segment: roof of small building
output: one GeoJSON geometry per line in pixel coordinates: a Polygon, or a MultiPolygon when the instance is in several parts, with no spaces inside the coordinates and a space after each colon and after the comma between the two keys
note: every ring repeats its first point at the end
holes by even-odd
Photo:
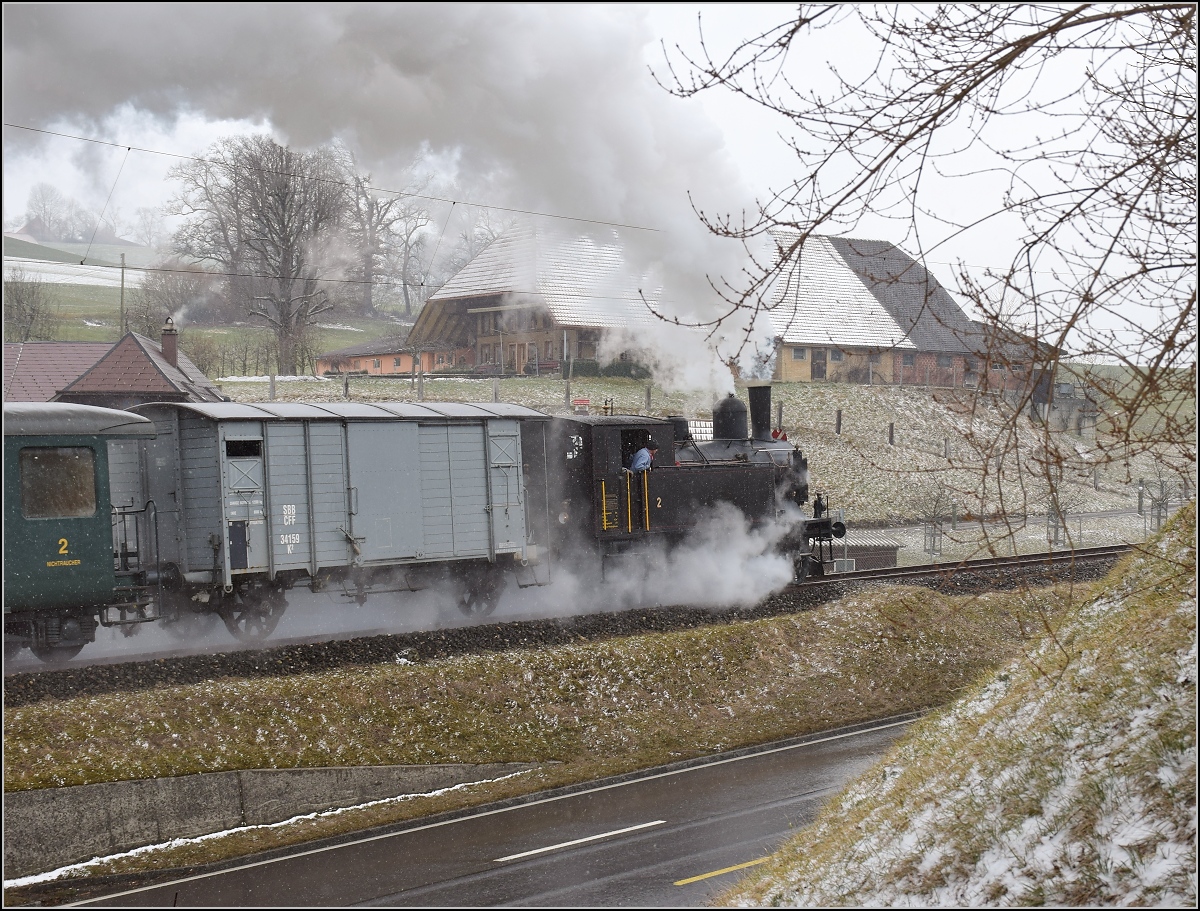
{"type": "MultiPolygon", "coordinates": [[[[795,264],[781,272],[775,284],[770,315],[774,330],[785,344],[966,353],[972,349],[968,341],[978,331],[951,296],[921,264],[890,242],[814,235],[807,238],[795,264]]],[[[795,232],[772,232],[780,255],[799,237],[795,232]]]]}
{"type": "Polygon", "coordinates": [[[111,350],[112,343],[70,342],[39,342],[9,343],[4,344],[3,375],[3,399],[10,402],[48,402],[59,391],[75,380],[111,350]]]}
{"type": "Polygon", "coordinates": [[[411,351],[406,335],[395,335],[363,342],[343,348],[323,353],[318,356],[320,360],[327,360],[361,356],[374,356],[407,353],[411,351]]]}
{"type": "Polygon", "coordinates": [[[89,369],[59,392],[59,396],[89,396],[133,393],[153,397],[181,398],[193,402],[218,402],[228,400],[190,360],[182,351],[177,351],[177,365],[173,366],[166,360],[159,345],[141,335],[131,332],[126,335],[89,369]]]}
{"type": "Polygon", "coordinates": [[[517,225],[493,241],[429,298],[410,335],[410,342],[428,345],[432,340],[466,337],[471,309],[518,309],[534,307],[547,309],[557,326],[591,328],[627,328],[657,323],[641,298],[656,302],[661,293],[660,284],[649,277],[632,275],[624,255],[621,238],[615,229],[605,228],[589,234],[538,225],[517,225]]]}

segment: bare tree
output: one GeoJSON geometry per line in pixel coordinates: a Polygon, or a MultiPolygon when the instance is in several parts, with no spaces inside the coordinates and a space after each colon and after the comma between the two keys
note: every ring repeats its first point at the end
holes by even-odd
{"type": "Polygon", "coordinates": [[[172,317],[179,326],[188,321],[195,322],[198,315],[208,311],[217,295],[216,277],[205,273],[197,267],[176,258],[163,261],[157,268],[145,272],[141,285],[130,290],[126,316],[129,329],[151,338],[157,337],[167,317],[172,317]]]}
{"type": "Polygon", "coordinates": [[[26,206],[26,215],[27,229],[32,231],[34,236],[41,240],[59,239],[67,229],[69,202],[58,189],[49,183],[42,182],[37,184],[31,189],[26,206]]]}
{"type": "Polygon", "coordinates": [[[27,273],[21,266],[14,266],[7,271],[4,282],[4,340],[11,342],[54,340],[57,330],[57,317],[58,303],[51,287],[35,274],[27,273]]]}
{"type": "Polygon", "coordinates": [[[157,249],[165,241],[166,233],[161,212],[157,209],[146,207],[141,207],[136,210],[134,223],[131,227],[131,232],[134,239],[145,246],[157,249]]]}
{"type": "Polygon", "coordinates": [[[230,275],[229,295],[242,303],[250,315],[267,323],[276,337],[280,372],[296,373],[300,340],[319,314],[332,308],[326,280],[341,277],[350,264],[339,241],[348,213],[348,179],[340,154],[326,147],[309,153],[294,152],[263,135],[220,140],[200,159],[177,166],[169,174],[183,185],[175,209],[188,220],[175,236],[175,251],[195,259],[216,262],[230,275]]]}
{"type": "Polygon", "coordinates": [[[374,314],[376,305],[373,292],[377,277],[383,276],[400,284],[406,315],[411,316],[413,297],[410,287],[419,262],[424,230],[431,223],[431,216],[420,194],[425,190],[429,181],[415,178],[415,167],[409,168],[405,187],[401,193],[381,192],[370,186],[370,174],[361,174],[351,165],[354,175],[354,193],[352,197],[350,228],[360,262],[361,308],[364,314],[374,314]]]}
{"type": "MultiPolygon", "coordinates": [[[[1016,423],[1067,354],[1094,356],[1121,369],[1082,374],[1101,405],[1114,459],[1162,446],[1182,469],[1195,466],[1196,302],[1196,83],[1195,5],[1190,3],[1036,4],[802,5],[782,24],[740,43],[726,58],[713,59],[701,33],[698,54],[674,49],[659,83],[681,98],[720,88],[781,117],[796,159],[795,180],[738,218],[699,213],[711,231],[744,242],[755,263],[742,281],[713,282],[727,304],[712,324],[766,308],[813,235],[851,233],[867,216],[890,216],[923,258],[931,233],[946,238],[968,230],[1011,231],[1017,255],[975,280],[960,263],[961,289],[983,313],[986,328],[977,339],[1002,363],[1015,340],[1029,346],[1024,358],[1036,365],[1006,431],[975,442],[979,465],[992,465],[997,452],[1027,453],[1017,445],[1016,423]],[[934,209],[924,190],[933,179],[988,171],[1011,175],[1004,193],[961,201],[970,212],[956,224],[934,209]],[[822,92],[793,79],[795,57],[838,56],[834,25],[863,31],[876,50],[867,58],[831,63],[835,90],[822,92]],[[788,238],[763,256],[775,236],[788,238]]],[[[1026,458],[1025,469],[1052,479],[1073,456],[1046,427],[1038,459],[1026,458]]]]}

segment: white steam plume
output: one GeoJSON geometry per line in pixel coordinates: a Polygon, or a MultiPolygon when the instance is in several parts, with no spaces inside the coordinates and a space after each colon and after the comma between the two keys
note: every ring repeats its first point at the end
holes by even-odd
{"type": "MultiPolygon", "coordinates": [[[[682,319],[710,318],[717,303],[706,276],[736,278],[744,263],[740,245],[712,237],[698,221],[691,203],[711,213],[738,213],[751,201],[718,131],[697,106],[671,97],[651,79],[644,50],[658,46],[641,9],[617,5],[298,4],[294,5],[107,4],[5,6],[4,97],[6,120],[36,127],[74,125],[79,131],[98,130],[129,106],[168,121],[187,116],[269,122],[282,140],[303,148],[341,138],[380,187],[400,180],[418,150],[455,165],[458,184],[475,200],[552,214],[656,228],[657,232],[626,232],[630,263],[661,267],[664,304],[682,319]]],[[[6,152],[31,140],[6,129],[6,152]]]]}

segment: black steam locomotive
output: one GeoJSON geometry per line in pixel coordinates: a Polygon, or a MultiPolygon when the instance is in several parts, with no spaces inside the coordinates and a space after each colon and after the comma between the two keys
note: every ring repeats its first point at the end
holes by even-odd
{"type": "Polygon", "coordinates": [[[793,525],[783,544],[801,578],[820,574],[842,526],[787,510],[808,501],[807,462],[798,448],[770,438],[770,387],[751,388],[752,433],[747,432],[745,406],[732,395],[715,408],[712,441],[693,441],[686,420],[614,415],[555,417],[512,404],[152,403],[125,412],[65,404],[5,405],[5,654],[10,657],[25,646],[47,661],[69,659],[95,637],[95,628],[156,621],[182,625],[199,614],[217,614],[235,637],[254,642],[268,637],[278,623],[292,587],[338,591],[360,604],[372,593],[452,586],[465,614],[488,615],[510,581],[521,587],[548,585],[560,565],[604,575],[609,562],[659,540],[667,547],[683,539],[706,511],[721,502],[734,504],[752,524],[774,521],[787,512],[793,525]],[[659,446],[654,470],[633,472],[631,459],[653,438],[659,446]]]}

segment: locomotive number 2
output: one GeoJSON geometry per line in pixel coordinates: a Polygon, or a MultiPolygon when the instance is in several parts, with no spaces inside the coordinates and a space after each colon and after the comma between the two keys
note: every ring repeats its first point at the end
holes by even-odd
{"type": "Polygon", "coordinates": [[[58,542],[59,546],[58,553],[61,554],[69,554],[68,543],[68,539],[64,538],[60,538],[58,542]]]}
{"type": "Polygon", "coordinates": [[[656,501],[656,508],[662,509],[662,498],[657,496],[656,501]]]}

